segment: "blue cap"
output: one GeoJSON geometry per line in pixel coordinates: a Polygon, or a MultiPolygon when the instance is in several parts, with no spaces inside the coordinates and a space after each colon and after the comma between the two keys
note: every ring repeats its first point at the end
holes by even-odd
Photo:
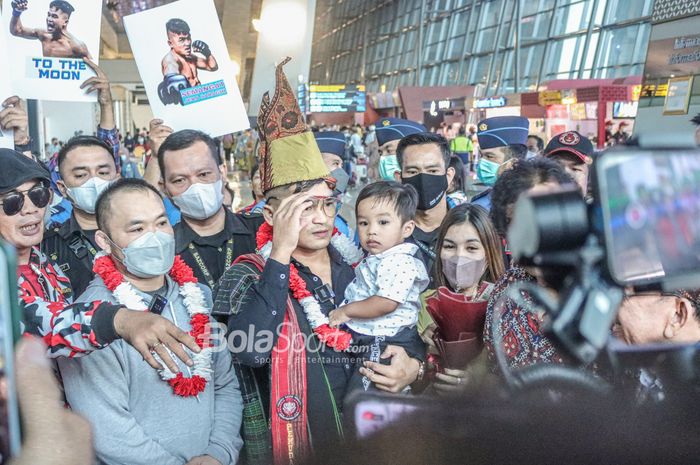
{"type": "Polygon", "coordinates": [[[421,124],[408,120],[393,118],[382,118],[375,123],[376,129],[376,136],[379,147],[388,142],[401,139],[406,136],[419,133],[427,132],[426,128],[421,124]]]}
{"type": "Polygon", "coordinates": [[[330,153],[343,158],[345,154],[346,139],[344,133],[337,131],[324,131],[322,132],[315,132],[314,135],[318,146],[321,153],[330,153]]]}
{"type": "Polygon", "coordinates": [[[529,122],[527,118],[516,116],[502,116],[485,119],[479,122],[477,126],[478,130],[477,135],[480,149],[488,149],[518,144],[526,145],[529,132],[529,122]]]}

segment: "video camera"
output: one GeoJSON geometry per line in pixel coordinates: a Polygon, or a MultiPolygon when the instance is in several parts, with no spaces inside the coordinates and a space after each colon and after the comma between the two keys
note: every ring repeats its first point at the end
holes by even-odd
{"type": "Polygon", "coordinates": [[[700,288],[700,152],[693,141],[679,137],[668,137],[661,141],[639,136],[639,146],[614,147],[600,155],[593,166],[593,203],[587,204],[578,190],[572,188],[551,194],[523,195],[516,204],[507,239],[514,257],[520,264],[538,266],[545,278],[554,276],[558,299],[542,288],[532,285],[525,289],[536,305],[545,310],[546,330],[571,354],[585,364],[593,361],[608,342],[611,328],[627,287],[668,292],[681,288],[700,288]]]}

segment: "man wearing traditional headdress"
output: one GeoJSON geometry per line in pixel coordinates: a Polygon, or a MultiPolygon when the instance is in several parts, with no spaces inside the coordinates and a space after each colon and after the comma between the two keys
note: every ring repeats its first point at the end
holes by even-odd
{"type": "MultiPolygon", "coordinates": [[[[353,265],[361,260],[362,254],[347,237],[336,231],[333,227],[338,201],[333,192],[335,182],[325,164],[313,135],[306,125],[292,90],[282,70],[287,58],[276,69],[276,92],[272,98],[265,93],[258,118],[262,185],[266,200],[264,211],[265,222],[257,233],[258,254],[242,256],[222,277],[215,300],[214,314],[228,316],[229,341],[235,356],[244,399],[243,433],[247,463],[269,463],[270,440],[274,464],[298,463],[311,453],[311,443],[331,446],[342,438],[341,408],[347,385],[353,371],[353,356],[344,352],[350,341],[349,333],[328,326],[328,313],[342,303],[345,289],[354,277],[353,265]]],[[[422,373],[423,344],[418,341],[408,352],[402,348],[389,346],[383,356],[392,361],[388,366],[367,362],[361,372],[380,389],[397,392],[416,380],[422,373]]]]}

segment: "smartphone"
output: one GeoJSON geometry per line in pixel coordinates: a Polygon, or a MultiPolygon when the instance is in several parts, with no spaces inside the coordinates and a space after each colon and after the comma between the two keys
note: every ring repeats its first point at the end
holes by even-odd
{"type": "Polygon", "coordinates": [[[10,457],[18,455],[21,447],[20,419],[15,380],[15,367],[14,348],[20,336],[20,324],[17,285],[16,256],[14,248],[0,240],[0,464],[8,462],[10,457]]]}
{"type": "Polygon", "coordinates": [[[614,280],[621,285],[636,285],[685,281],[697,285],[698,270],[700,270],[700,150],[629,150],[605,153],[596,164],[596,175],[599,185],[603,229],[607,252],[608,268],[614,280]]]}

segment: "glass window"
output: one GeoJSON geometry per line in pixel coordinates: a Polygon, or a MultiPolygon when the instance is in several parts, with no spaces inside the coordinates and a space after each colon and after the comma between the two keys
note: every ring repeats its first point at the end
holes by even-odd
{"type": "Polygon", "coordinates": [[[582,31],[587,29],[591,13],[592,3],[588,1],[583,1],[557,8],[555,15],[553,35],[562,35],[582,31]]]}
{"type": "Polygon", "coordinates": [[[441,21],[436,23],[429,24],[431,25],[428,28],[428,33],[427,37],[428,39],[427,43],[436,43],[445,39],[445,31],[448,22],[444,20],[441,21]]]}
{"type": "Polygon", "coordinates": [[[428,81],[423,83],[423,85],[434,86],[438,85],[438,78],[440,66],[434,66],[428,69],[429,73],[428,81]]]}
{"type": "Polygon", "coordinates": [[[443,64],[443,68],[441,71],[441,80],[440,85],[452,86],[457,84],[457,77],[459,69],[459,61],[450,62],[443,64]]]}
{"type": "Polygon", "coordinates": [[[450,39],[447,46],[446,57],[447,59],[451,59],[456,58],[462,55],[463,51],[464,41],[464,36],[461,36],[450,39]]]}
{"type": "Polygon", "coordinates": [[[478,32],[476,39],[476,43],[474,48],[473,53],[479,53],[491,51],[494,49],[495,40],[496,36],[496,25],[487,29],[483,29],[478,32]]]}
{"type": "Polygon", "coordinates": [[[469,16],[469,11],[461,11],[452,16],[451,23],[450,37],[454,37],[460,35],[466,34],[467,24],[467,20],[469,16]]]}
{"type": "Polygon", "coordinates": [[[613,65],[619,65],[637,63],[645,63],[647,44],[649,39],[650,27],[649,23],[641,25],[634,25],[622,28],[611,29],[603,31],[599,51],[598,59],[596,63],[597,67],[605,67],[613,65]]]}
{"type": "Polygon", "coordinates": [[[530,40],[536,40],[547,39],[551,20],[551,11],[535,14],[537,15],[523,17],[521,24],[521,33],[522,41],[526,42],[530,40]]]}
{"type": "Polygon", "coordinates": [[[585,39],[585,34],[579,36],[566,38],[550,42],[549,47],[545,61],[545,74],[546,78],[550,78],[554,76],[557,78],[575,77],[578,69],[585,39]]]}
{"type": "Polygon", "coordinates": [[[482,3],[481,23],[478,28],[485,28],[497,25],[499,21],[499,18],[502,2],[508,0],[495,0],[491,1],[486,1],[482,3]]]}
{"type": "Polygon", "coordinates": [[[515,28],[511,26],[512,22],[507,22],[502,27],[500,40],[499,47],[502,48],[510,47],[514,47],[515,28]]]}
{"type": "Polygon", "coordinates": [[[539,12],[544,12],[545,10],[549,10],[553,7],[555,0],[528,0],[522,2],[521,9],[523,17],[535,14],[539,12]]]}
{"type": "Polygon", "coordinates": [[[643,17],[651,14],[653,6],[653,0],[608,0],[605,18],[605,23],[610,24],[643,17]]]}
{"type": "Polygon", "coordinates": [[[544,51],[545,45],[542,43],[535,45],[521,48],[520,57],[520,73],[522,79],[527,78],[537,79],[540,68],[544,55],[544,51]]]}
{"type": "Polygon", "coordinates": [[[489,65],[490,61],[490,55],[483,55],[485,56],[474,57],[472,60],[469,76],[467,82],[471,85],[481,83],[485,83],[489,65]]]}

